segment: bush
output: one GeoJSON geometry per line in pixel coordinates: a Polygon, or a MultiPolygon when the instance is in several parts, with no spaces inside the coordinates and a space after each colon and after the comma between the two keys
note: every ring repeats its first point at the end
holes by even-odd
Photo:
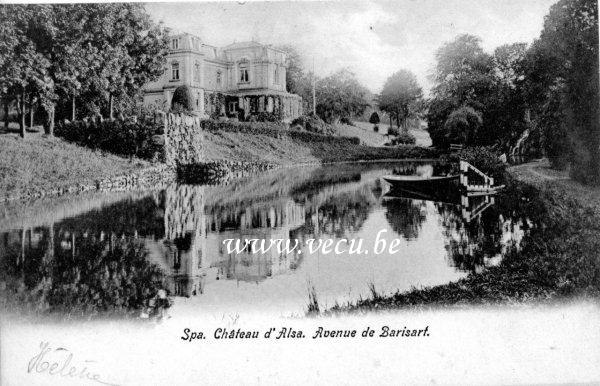
{"type": "Polygon", "coordinates": [[[174,112],[189,111],[194,110],[194,97],[189,87],[184,85],[176,88],[172,98],[171,104],[171,108],[174,112]]]}
{"type": "Polygon", "coordinates": [[[451,112],[444,125],[445,135],[449,144],[475,144],[477,140],[477,133],[482,125],[482,115],[469,106],[463,106],[451,112]]]}
{"type": "Polygon", "coordinates": [[[98,122],[94,121],[89,122],[81,121],[62,123],[58,123],[55,129],[55,135],[73,143],[93,149],[98,149],[124,156],[134,156],[151,160],[156,158],[156,153],[161,160],[163,156],[162,146],[153,140],[153,136],[161,134],[163,130],[163,125],[150,120],[140,120],[136,122],[119,120],[98,122]]]}
{"type": "Polygon", "coordinates": [[[408,133],[401,133],[391,140],[391,145],[395,146],[400,144],[407,145],[413,145],[416,143],[416,139],[412,134],[408,133]]]}
{"type": "Polygon", "coordinates": [[[269,113],[270,112],[260,112],[256,114],[254,114],[250,117],[255,117],[257,122],[281,122],[282,120],[281,114],[277,114],[273,112],[269,113]]]}
{"type": "MultiPolygon", "coordinates": [[[[360,145],[360,139],[356,137],[341,137],[322,134],[301,130],[302,131],[288,129],[284,124],[267,122],[234,122],[207,120],[203,120],[200,125],[204,130],[215,133],[221,132],[240,133],[246,133],[256,135],[263,135],[276,138],[280,138],[285,136],[305,142],[334,143],[348,143],[354,145],[360,145]]],[[[294,123],[292,127],[296,126],[294,123]]]]}
{"type": "Polygon", "coordinates": [[[312,115],[304,115],[299,117],[295,119],[291,122],[291,126],[301,125],[306,131],[322,134],[329,135],[335,135],[335,128],[331,125],[321,120],[318,116],[312,115]]]}
{"type": "Polygon", "coordinates": [[[454,163],[456,168],[456,172],[458,172],[458,164],[461,160],[469,163],[490,177],[494,178],[496,182],[501,182],[505,180],[506,165],[500,159],[500,153],[489,147],[467,147],[456,153],[442,156],[441,160],[454,163]]]}
{"type": "Polygon", "coordinates": [[[340,123],[352,126],[355,126],[353,121],[348,117],[343,117],[340,119],[340,123]]]}
{"type": "Polygon", "coordinates": [[[373,112],[370,117],[369,119],[369,123],[376,125],[380,123],[380,118],[377,112],[373,112]]]}
{"type": "Polygon", "coordinates": [[[398,128],[395,128],[391,126],[388,129],[387,133],[388,135],[397,136],[401,133],[400,132],[398,128]]]}
{"type": "Polygon", "coordinates": [[[379,130],[379,128],[377,124],[375,124],[373,128],[374,132],[378,132],[379,130]]]}

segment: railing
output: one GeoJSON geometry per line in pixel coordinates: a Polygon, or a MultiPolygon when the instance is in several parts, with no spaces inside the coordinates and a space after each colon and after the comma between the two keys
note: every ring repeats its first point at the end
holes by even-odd
{"type": "Polygon", "coordinates": [[[494,187],[494,179],[488,176],[472,165],[465,161],[460,161],[460,182],[463,187],[468,191],[478,192],[487,191],[495,191],[498,187],[494,187]],[[469,172],[473,173],[483,182],[474,184],[469,182],[473,182],[473,178],[469,179],[469,172]]]}

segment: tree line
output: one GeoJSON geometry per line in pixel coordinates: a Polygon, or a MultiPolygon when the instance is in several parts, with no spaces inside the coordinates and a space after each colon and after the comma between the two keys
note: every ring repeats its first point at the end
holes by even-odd
{"type": "Polygon", "coordinates": [[[500,46],[491,55],[484,52],[479,38],[471,35],[462,35],[441,47],[436,54],[436,65],[433,77],[434,83],[425,116],[434,146],[444,147],[453,142],[473,146],[492,146],[502,152],[508,152],[517,145],[526,144],[528,153],[547,156],[553,167],[562,169],[570,165],[571,177],[585,183],[600,184],[600,142],[598,40],[598,13],[597,2],[592,0],[561,0],[552,6],[546,16],[540,37],[530,45],[519,43],[500,46]]]}
{"type": "Polygon", "coordinates": [[[94,115],[114,117],[115,111],[123,113],[134,107],[142,86],[147,82],[157,79],[164,71],[165,57],[168,52],[168,29],[152,21],[142,5],[129,3],[99,4],[0,5],[0,95],[4,105],[5,125],[8,125],[9,108],[14,103],[17,109],[21,136],[26,136],[26,112],[29,108],[31,126],[34,113],[40,112],[46,134],[53,135],[55,120],[94,115]]]}

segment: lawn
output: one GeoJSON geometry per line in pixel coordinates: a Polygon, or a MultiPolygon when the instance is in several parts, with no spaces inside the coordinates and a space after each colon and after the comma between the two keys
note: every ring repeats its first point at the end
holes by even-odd
{"type": "Polygon", "coordinates": [[[24,140],[14,132],[0,133],[0,201],[26,195],[30,193],[93,183],[98,179],[131,173],[147,167],[149,163],[138,159],[130,160],[117,156],[92,150],[75,145],[54,137],[46,137],[38,132],[29,132],[24,140]]]}
{"type": "MultiPolygon", "coordinates": [[[[379,129],[377,133],[373,129],[373,124],[366,122],[355,121],[353,126],[341,124],[336,125],[337,133],[338,135],[354,137],[358,137],[364,145],[376,147],[382,146],[390,140],[386,135],[390,124],[381,123],[378,125],[379,129]]],[[[422,129],[416,129],[410,128],[409,132],[416,137],[416,145],[426,147],[431,146],[432,142],[428,132],[422,129]]]]}

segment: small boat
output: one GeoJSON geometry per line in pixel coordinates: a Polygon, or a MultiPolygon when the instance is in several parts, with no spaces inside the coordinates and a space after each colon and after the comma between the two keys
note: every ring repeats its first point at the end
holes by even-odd
{"type": "Polygon", "coordinates": [[[459,180],[459,175],[443,176],[437,176],[425,177],[413,175],[409,176],[395,175],[387,175],[382,177],[387,182],[391,185],[393,189],[437,189],[450,187],[450,185],[459,180]]]}

